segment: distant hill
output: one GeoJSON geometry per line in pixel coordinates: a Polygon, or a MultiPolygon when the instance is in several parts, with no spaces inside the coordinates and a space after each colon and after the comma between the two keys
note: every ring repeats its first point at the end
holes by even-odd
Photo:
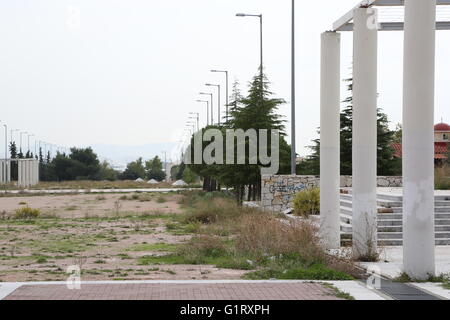
{"type": "Polygon", "coordinates": [[[158,156],[164,161],[164,151],[167,151],[167,161],[175,160],[171,158],[178,156],[172,152],[176,147],[176,143],[159,143],[155,144],[149,144],[138,146],[101,145],[93,145],[92,147],[102,161],[106,160],[117,170],[125,170],[126,164],[141,157],[145,160],[158,156]]]}

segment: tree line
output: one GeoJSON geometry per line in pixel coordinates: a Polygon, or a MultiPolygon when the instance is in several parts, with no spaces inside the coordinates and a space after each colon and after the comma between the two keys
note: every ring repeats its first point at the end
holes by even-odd
{"type": "MultiPolygon", "coordinates": [[[[35,155],[29,151],[25,154],[18,149],[15,142],[11,142],[9,148],[12,159],[35,159],[39,160],[39,169],[40,181],[69,181],[82,180],[105,181],[128,180],[135,180],[139,178],[146,179],[154,179],[158,181],[164,181],[165,175],[161,159],[157,156],[152,159],[145,162],[141,158],[128,164],[126,169],[123,173],[113,169],[107,161],[100,162],[97,154],[90,147],[86,148],[71,148],[69,154],[57,152],[53,158],[48,151],[44,156],[42,148],[39,148],[38,154],[35,155]]],[[[12,162],[11,167],[11,176],[12,180],[18,180],[18,171],[17,162],[12,162]]]]}

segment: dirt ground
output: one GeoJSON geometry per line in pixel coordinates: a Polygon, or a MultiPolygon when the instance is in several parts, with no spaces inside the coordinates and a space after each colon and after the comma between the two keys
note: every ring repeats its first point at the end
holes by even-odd
{"type": "Polygon", "coordinates": [[[181,213],[177,200],[181,197],[177,195],[172,195],[167,198],[171,201],[163,201],[157,202],[160,198],[164,199],[168,196],[164,194],[137,194],[133,195],[111,194],[104,194],[100,195],[92,194],[83,194],[81,195],[50,195],[26,197],[8,197],[0,198],[0,212],[4,211],[11,216],[15,211],[21,207],[27,206],[31,208],[39,209],[43,215],[54,215],[60,218],[104,217],[118,211],[122,213],[143,213],[156,212],[161,214],[170,213],[181,213]],[[133,200],[133,196],[141,198],[133,200]],[[126,201],[123,197],[127,197],[126,201]]]}
{"type": "Polygon", "coordinates": [[[17,197],[0,198],[0,275],[0,281],[6,282],[27,281],[59,281],[68,279],[67,268],[76,265],[81,265],[83,281],[109,280],[144,280],[239,279],[246,271],[219,269],[212,266],[186,265],[147,265],[144,258],[169,254],[175,250],[176,246],[190,239],[191,235],[169,227],[176,222],[177,217],[184,212],[178,203],[182,195],[172,194],[142,194],[138,196],[115,194],[106,195],[80,195],[17,197]],[[12,219],[15,210],[25,206],[41,210],[41,218],[33,220],[20,220],[12,219]]]}

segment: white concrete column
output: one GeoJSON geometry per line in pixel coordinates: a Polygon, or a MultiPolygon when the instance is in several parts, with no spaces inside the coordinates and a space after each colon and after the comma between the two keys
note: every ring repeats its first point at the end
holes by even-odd
{"type": "Polygon", "coordinates": [[[32,164],[33,172],[33,178],[32,182],[33,186],[37,184],[37,171],[36,162],[34,159],[32,164]]]}
{"type": "Polygon", "coordinates": [[[403,129],[403,162],[404,196],[403,204],[404,270],[410,277],[421,280],[425,280],[431,275],[435,275],[435,250],[434,191],[434,112],[435,50],[436,14],[436,0],[405,0],[404,84],[403,129]]]}
{"type": "Polygon", "coordinates": [[[22,187],[23,181],[22,183],[23,177],[22,167],[22,163],[19,159],[17,162],[18,174],[18,187],[22,187]]]}
{"type": "Polygon", "coordinates": [[[6,183],[5,174],[5,167],[6,161],[1,160],[0,163],[0,183],[2,184],[6,183]]]}
{"type": "Polygon", "coordinates": [[[40,167],[39,160],[36,160],[36,169],[37,167],[36,171],[37,169],[36,178],[37,184],[39,184],[40,180],[40,167]]]}
{"type": "Polygon", "coordinates": [[[29,187],[30,183],[30,162],[28,161],[24,161],[25,171],[25,186],[28,187],[29,187]]]}
{"type": "Polygon", "coordinates": [[[10,183],[11,181],[11,166],[12,162],[10,161],[8,161],[7,166],[7,182],[10,183]]]}
{"type": "Polygon", "coordinates": [[[340,184],[340,48],[341,38],[339,33],[333,32],[324,32],[321,37],[321,101],[320,150],[320,190],[321,204],[320,208],[321,220],[321,237],[326,248],[331,249],[336,249],[340,248],[340,196],[339,192],[340,184]]]}
{"type": "Polygon", "coordinates": [[[354,16],[353,99],[353,220],[353,246],[355,257],[362,258],[375,253],[377,249],[377,201],[376,197],[377,177],[377,39],[378,33],[376,24],[373,23],[377,13],[374,8],[361,8],[355,9],[354,16]]]}

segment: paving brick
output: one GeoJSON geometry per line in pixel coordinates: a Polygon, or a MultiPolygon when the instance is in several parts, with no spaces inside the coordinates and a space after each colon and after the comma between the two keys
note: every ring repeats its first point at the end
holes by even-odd
{"type": "Polygon", "coordinates": [[[206,284],[92,284],[82,285],[81,290],[70,290],[64,285],[26,285],[22,286],[7,296],[4,300],[220,300],[338,300],[327,287],[317,283],[237,283],[215,284],[206,284]]]}

